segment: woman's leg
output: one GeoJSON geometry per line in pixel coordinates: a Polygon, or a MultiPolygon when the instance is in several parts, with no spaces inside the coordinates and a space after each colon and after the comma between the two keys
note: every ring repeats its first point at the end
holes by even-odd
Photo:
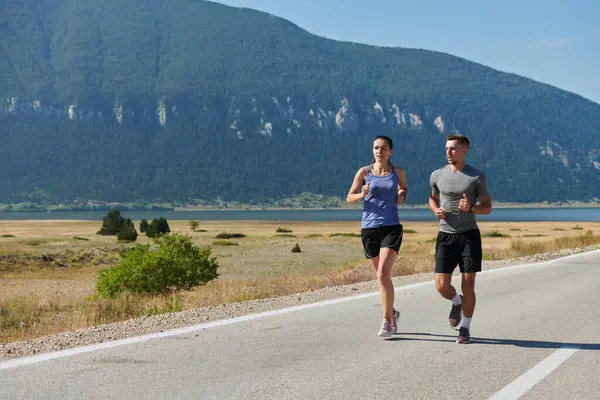
{"type": "Polygon", "coordinates": [[[391,248],[381,248],[376,272],[381,298],[381,303],[383,307],[383,313],[384,317],[387,321],[392,322],[394,315],[394,299],[395,293],[391,276],[393,265],[398,253],[397,251],[391,248]]]}

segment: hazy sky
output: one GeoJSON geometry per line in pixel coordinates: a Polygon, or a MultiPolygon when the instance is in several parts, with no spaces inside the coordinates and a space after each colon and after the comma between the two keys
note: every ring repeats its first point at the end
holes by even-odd
{"type": "Polygon", "coordinates": [[[504,71],[518,74],[574,92],[600,104],[600,0],[501,0],[459,0],[455,1],[423,0],[215,0],[224,4],[261,10],[286,19],[313,33],[334,39],[386,46],[396,46],[434,50],[456,55],[504,71]]]}

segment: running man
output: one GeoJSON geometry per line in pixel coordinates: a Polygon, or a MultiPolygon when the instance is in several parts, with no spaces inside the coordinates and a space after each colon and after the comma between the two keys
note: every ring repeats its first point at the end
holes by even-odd
{"type": "Polygon", "coordinates": [[[401,245],[403,236],[403,228],[399,221],[398,210],[397,206],[405,202],[407,195],[406,175],[404,169],[396,167],[390,162],[393,145],[392,139],[386,136],[377,136],[373,144],[373,159],[369,165],[362,167],[357,171],[347,197],[348,203],[354,203],[362,200],[364,204],[361,225],[361,236],[365,257],[370,260],[377,277],[383,312],[383,319],[378,336],[383,337],[388,337],[397,332],[397,321],[400,315],[399,311],[394,309],[394,297],[395,293],[391,276],[393,265],[401,245]]]}
{"type": "Polygon", "coordinates": [[[475,216],[489,214],[492,209],[492,201],[488,191],[486,174],[465,163],[465,159],[469,148],[469,141],[464,135],[452,135],[447,137],[446,147],[447,165],[433,172],[430,178],[431,191],[428,206],[441,222],[436,244],[435,267],[435,281],[438,292],[445,298],[453,302],[449,316],[449,323],[452,328],[459,331],[456,343],[470,343],[470,325],[476,304],[475,285],[476,273],[481,271],[482,257],[482,247],[480,233],[475,216]],[[458,264],[462,277],[461,285],[462,295],[451,285],[452,274],[458,264]]]}

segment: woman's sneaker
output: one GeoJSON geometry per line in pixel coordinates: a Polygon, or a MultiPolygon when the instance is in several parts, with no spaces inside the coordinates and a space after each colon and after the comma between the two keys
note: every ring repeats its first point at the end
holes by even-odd
{"type": "Polygon", "coordinates": [[[383,319],[378,335],[380,337],[391,337],[392,335],[392,325],[390,321],[384,320],[383,319]]]}
{"type": "Polygon", "coordinates": [[[392,333],[395,334],[397,333],[398,329],[398,320],[400,316],[400,312],[399,311],[394,309],[394,316],[392,320],[392,333]]]}

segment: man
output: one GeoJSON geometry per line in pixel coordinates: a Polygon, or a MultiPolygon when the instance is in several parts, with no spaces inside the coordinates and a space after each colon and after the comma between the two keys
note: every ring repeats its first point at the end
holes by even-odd
{"type": "Polygon", "coordinates": [[[482,255],[481,238],[475,215],[490,214],[492,207],[492,202],[488,191],[486,178],[484,173],[466,164],[465,160],[469,147],[469,141],[464,135],[452,135],[447,137],[446,147],[447,165],[433,172],[430,178],[431,191],[428,206],[441,222],[436,244],[435,279],[437,290],[443,297],[452,301],[452,306],[449,317],[449,323],[452,328],[459,331],[456,343],[470,343],[470,323],[474,312],[476,299],[474,287],[477,272],[481,271],[482,255]],[[452,274],[458,264],[462,277],[462,295],[458,294],[451,284],[452,274]]]}

